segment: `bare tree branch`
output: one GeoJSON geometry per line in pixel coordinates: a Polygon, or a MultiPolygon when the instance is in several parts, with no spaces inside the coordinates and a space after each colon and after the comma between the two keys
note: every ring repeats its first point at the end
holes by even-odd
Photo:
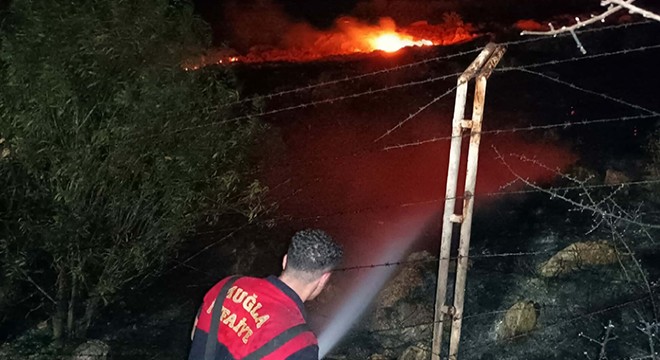
{"type": "Polygon", "coordinates": [[[633,14],[638,14],[646,18],[652,19],[660,22],[660,15],[654,13],[636,6],[632,5],[632,1],[612,0],[605,0],[600,4],[604,6],[611,5],[615,5],[620,6],[626,9],[633,14]]]}
{"type": "MultiPolygon", "coordinates": [[[[597,359],[600,360],[608,360],[607,353],[607,345],[609,342],[617,339],[617,336],[612,335],[612,331],[614,327],[611,320],[610,320],[607,326],[604,327],[605,331],[605,335],[603,337],[602,341],[597,340],[581,332],[577,336],[587,339],[587,340],[596,344],[600,346],[600,350],[599,355],[597,359]]],[[[587,354],[589,353],[585,351],[584,355],[590,360],[593,359],[587,354]]]]}
{"type": "MultiPolygon", "coordinates": [[[[601,22],[611,15],[623,9],[623,5],[616,6],[611,6],[604,12],[587,20],[583,21],[576,17],[576,24],[569,26],[563,26],[559,29],[555,29],[551,22],[548,24],[551,30],[547,31],[528,31],[526,30],[521,32],[521,35],[531,35],[552,36],[568,32],[573,32],[578,29],[592,24],[601,21],[601,22]]],[[[629,0],[621,3],[630,4],[635,0],[629,0]]]]}
{"type": "MultiPolygon", "coordinates": [[[[586,186],[587,180],[580,180],[550,168],[533,159],[528,158],[523,155],[514,155],[522,161],[532,163],[578,185],[580,192],[580,200],[576,200],[568,196],[566,191],[561,192],[557,189],[545,189],[523,177],[515,171],[498,150],[494,148],[498,158],[503,164],[518,180],[526,185],[563,201],[573,206],[575,211],[587,211],[593,214],[595,225],[588,233],[592,232],[604,224],[608,226],[614,240],[623,245],[630,257],[640,276],[642,284],[649,293],[654,320],[658,320],[658,310],[651,284],[645,272],[630,246],[621,232],[621,224],[625,225],[625,229],[632,224],[644,228],[660,228],[658,225],[645,223],[639,220],[639,214],[632,214],[626,211],[615,201],[614,197],[623,187],[618,187],[601,199],[596,199],[586,186]]],[[[623,263],[619,261],[626,276],[628,275],[623,263]]]]}
{"type": "Polygon", "coordinates": [[[643,17],[655,20],[660,22],[660,15],[654,13],[639,7],[631,4],[636,0],[603,0],[601,3],[602,6],[607,8],[604,12],[598,15],[592,15],[588,20],[582,20],[578,17],[575,18],[576,22],[575,24],[568,26],[563,26],[556,30],[552,23],[547,24],[551,30],[543,31],[530,31],[526,30],[521,32],[521,35],[555,36],[564,33],[570,33],[575,41],[578,48],[585,55],[587,52],[577,36],[574,30],[599,22],[604,22],[606,18],[622,10],[628,10],[629,13],[642,15],[643,17]]]}

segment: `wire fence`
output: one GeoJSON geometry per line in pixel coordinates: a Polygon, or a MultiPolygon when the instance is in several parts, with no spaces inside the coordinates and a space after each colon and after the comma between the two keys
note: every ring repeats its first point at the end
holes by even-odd
{"type": "MultiPolygon", "coordinates": [[[[629,122],[658,118],[658,111],[605,93],[589,89],[571,82],[559,79],[531,69],[547,66],[635,53],[659,49],[660,45],[642,46],[579,57],[551,60],[497,69],[502,73],[517,71],[542,78],[584,94],[590,95],[642,112],[642,114],[604,118],[591,119],[523,127],[501,128],[484,130],[481,134],[501,134],[584,126],[596,126],[600,124],[629,122]]],[[[645,292],[631,300],[578,313],[566,312],[556,321],[547,323],[523,334],[518,334],[506,341],[511,341],[539,334],[576,323],[580,321],[626,308],[639,306],[653,301],[654,293],[645,292]]],[[[660,179],[648,179],[637,181],[627,181],[616,185],[590,184],[551,187],[543,189],[505,190],[474,195],[478,197],[517,194],[544,193],[548,194],[569,191],[581,192],[600,189],[609,189],[624,187],[658,185],[660,179]]],[[[338,216],[349,216],[381,210],[385,208],[418,206],[441,204],[448,199],[440,198],[435,200],[393,204],[384,206],[374,206],[310,216],[281,216],[278,220],[288,220],[305,223],[323,218],[338,216]]],[[[561,249],[537,250],[539,251],[470,254],[470,258],[476,261],[489,259],[512,258],[524,259],[550,257],[561,249]]],[[[352,158],[382,151],[391,151],[441,141],[450,141],[452,136],[441,136],[410,143],[391,145],[375,149],[372,147],[358,150],[348,155],[337,156],[332,159],[343,157],[352,158]]],[[[339,272],[348,272],[387,267],[402,267],[439,262],[437,258],[431,259],[413,260],[355,265],[335,270],[339,272]]],[[[451,87],[439,96],[434,97],[425,105],[417,109],[395,126],[386,131],[376,142],[391,134],[455,90],[451,87]]],[[[383,328],[371,329],[370,333],[395,332],[411,328],[428,327],[434,322],[425,321],[417,323],[383,328]]],[[[489,317],[505,315],[511,309],[503,309],[465,315],[463,320],[475,320],[486,317],[488,322],[494,321],[489,317]]],[[[464,346],[466,351],[481,347],[496,346],[501,340],[492,339],[464,346]]],[[[637,249],[633,249],[632,253],[620,252],[620,256],[634,256],[637,249]]],[[[458,74],[450,74],[445,76],[432,79],[446,80],[458,74]]],[[[413,83],[402,83],[403,87],[417,85],[413,83]]],[[[310,162],[324,160],[324,158],[313,158],[310,162]]],[[[319,176],[312,181],[324,180],[323,176],[319,176]]],[[[457,260],[459,257],[454,256],[445,260],[457,260]]],[[[428,341],[428,338],[419,338],[420,342],[428,341]]],[[[359,96],[367,96],[371,94],[359,93],[359,96]]],[[[376,90],[388,91],[391,87],[376,90]]],[[[552,307],[552,304],[543,304],[544,307],[552,307]]],[[[468,133],[460,136],[470,136],[468,133]]],[[[657,289],[657,284],[651,288],[657,289]]]]}
{"type": "MultiPolygon", "coordinates": [[[[582,93],[595,96],[613,103],[643,112],[643,114],[525,126],[482,130],[482,134],[496,135],[583,126],[595,126],[608,123],[620,123],[659,118],[660,112],[629,101],[533,70],[541,67],[643,52],[660,49],[660,44],[634,47],[584,56],[550,60],[497,69],[501,73],[517,71],[544,79],[582,93]]],[[[461,73],[452,73],[349,94],[320,99],[231,118],[183,128],[166,130],[158,136],[205,129],[226,123],[264,117],[352,99],[373,96],[378,94],[453,79],[461,73]]],[[[478,53],[482,49],[472,49],[389,68],[252,97],[216,106],[217,110],[260,100],[273,100],[284,96],[307,92],[314,89],[349,83],[398,71],[408,70],[423,65],[478,53]]],[[[580,312],[565,312],[553,322],[548,322],[527,332],[509,337],[507,341],[521,339],[573,324],[597,316],[627,308],[638,307],[654,300],[654,292],[660,284],[652,283],[650,291],[629,295],[627,300],[611,305],[580,312]]],[[[237,227],[195,232],[194,237],[211,238],[211,242],[184,258],[176,261],[165,273],[184,268],[213,279],[218,275],[190,264],[196,259],[240,234],[251,226],[264,226],[263,221],[237,227]]],[[[582,184],[541,188],[511,189],[479,193],[475,197],[489,197],[520,194],[553,194],[575,191],[579,192],[656,185],[660,184],[660,179],[652,178],[638,181],[624,181],[613,185],[601,184],[582,184]]],[[[308,223],[324,218],[351,216],[392,208],[402,208],[443,204],[447,197],[429,200],[364,207],[310,216],[280,215],[267,221],[290,221],[298,223],[308,223]]],[[[437,142],[451,140],[453,136],[438,136],[413,142],[374,147],[373,143],[346,155],[336,155],[332,159],[348,159],[386,151],[395,151],[437,142]]],[[[415,266],[446,260],[459,260],[455,255],[446,259],[430,258],[355,265],[334,270],[343,273],[381,268],[415,266]]],[[[554,248],[534,251],[469,254],[472,260],[514,259],[537,259],[541,257],[549,257],[561,249],[554,248]]],[[[375,143],[396,131],[432,106],[453,93],[456,87],[450,87],[445,90],[374,140],[375,143]]],[[[370,329],[368,333],[375,334],[431,326],[435,322],[423,321],[417,323],[370,329]]],[[[505,314],[511,310],[507,308],[477,313],[467,313],[462,320],[486,319],[488,323],[493,323],[491,317],[505,314]]],[[[594,33],[613,30],[623,30],[638,26],[646,26],[649,22],[582,29],[575,33],[594,33]]],[[[110,358],[117,359],[147,359],[145,351],[128,352],[122,350],[110,352],[110,358]]],[[[463,346],[463,351],[469,351],[479,348],[499,346],[501,339],[487,339],[463,346]]],[[[533,38],[502,43],[507,46],[522,46],[534,43],[555,41],[551,38],[533,38]]],[[[631,252],[618,251],[620,257],[634,257],[637,250],[642,248],[634,247],[631,252]]],[[[56,358],[69,359],[68,355],[49,352],[43,354],[56,358]]],[[[328,159],[323,157],[314,157],[305,161],[312,163],[328,159]]],[[[107,354],[90,354],[86,358],[105,358],[107,354]]],[[[190,325],[191,320],[182,320],[181,324],[190,325]]],[[[427,342],[429,338],[419,338],[418,342],[427,342]]],[[[285,167],[300,163],[278,164],[285,167]]],[[[547,308],[560,306],[551,304],[544,304],[547,308]]],[[[318,176],[311,181],[322,179],[318,176]]],[[[569,33],[558,36],[571,36],[569,33]]],[[[455,199],[464,199],[461,195],[455,199]]]]}

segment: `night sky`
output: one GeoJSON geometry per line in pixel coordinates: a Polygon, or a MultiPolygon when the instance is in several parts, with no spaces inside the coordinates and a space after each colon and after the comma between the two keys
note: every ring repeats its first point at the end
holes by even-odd
{"type": "MultiPolygon", "coordinates": [[[[300,0],[273,0],[272,3],[280,6],[293,21],[307,22],[321,29],[330,27],[336,18],[342,15],[348,14],[353,8],[357,0],[324,0],[320,1],[300,0]]],[[[270,1],[252,0],[229,1],[225,0],[193,0],[197,11],[211,26],[213,33],[214,46],[229,42],[233,35],[233,31],[225,16],[225,9],[229,3],[241,4],[237,7],[246,9],[258,7],[269,7],[270,1]]]]}
{"type": "MultiPolygon", "coordinates": [[[[274,0],[272,1],[280,6],[294,19],[309,22],[321,28],[330,26],[335,18],[343,14],[349,13],[357,2],[356,0],[274,0]]],[[[213,24],[222,18],[223,9],[226,4],[231,2],[226,0],[193,0],[200,14],[213,24]]],[[[244,7],[257,6],[263,6],[264,1],[256,0],[240,0],[240,5],[244,7]]]]}

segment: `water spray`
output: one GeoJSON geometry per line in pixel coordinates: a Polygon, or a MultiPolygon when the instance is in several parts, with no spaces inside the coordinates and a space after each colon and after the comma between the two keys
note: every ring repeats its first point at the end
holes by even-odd
{"type": "MultiPolygon", "coordinates": [[[[369,269],[367,275],[353,286],[349,294],[334,315],[332,321],[324,328],[319,337],[319,358],[323,358],[341,339],[361,316],[396,269],[395,265],[369,269]]],[[[390,235],[386,246],[381,254],[377,258],[376,263],[386,263],[397,262],[401,260],[418,237],[424,228],[425,221],[415,226],[397,226],[397,232],[390,235]]]]}

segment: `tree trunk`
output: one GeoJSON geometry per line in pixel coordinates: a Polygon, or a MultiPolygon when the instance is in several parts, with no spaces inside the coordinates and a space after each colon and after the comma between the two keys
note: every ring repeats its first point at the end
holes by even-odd
{"type": "Polygon", "coordinates": [[[100,298],[97,294],[92,294],[90,298],[86,301],[86,305],[85,312],[83,317],[82,322],[78,330],[77,334],[82,338],[86,337],[87,332],[90,327],[99,305],[100,298]]]}
{"type": "Polygon", "coordinates": [[[77,296],[77,282],[75,276],[72,276],[71,281],[70,297],[69,299],[67,319],[67,330],[69,338],[74,338],[76,334],[76,330],[74,326],[75,322],[75,307],[77,296]]]}
{"type": "Polygon", "coordinates": [[[58,346],[63,345],[65,336],[64,329],[64,325],[67,308],[67,272],[65,267],[60,267],[56,287],[57,288],[56,297],[55,311],[53,315],[52,321],[53,339],[58,346]]]}

